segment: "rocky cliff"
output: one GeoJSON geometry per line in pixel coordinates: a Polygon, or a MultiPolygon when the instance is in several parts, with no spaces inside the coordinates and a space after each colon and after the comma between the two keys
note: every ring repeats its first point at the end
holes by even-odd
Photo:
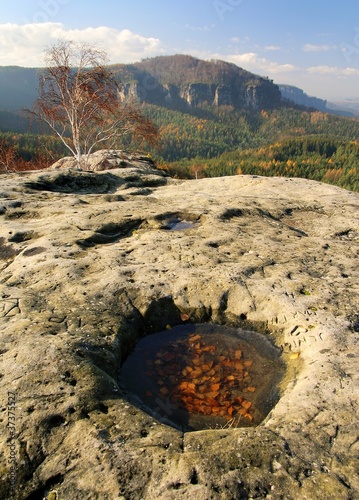
{"type": "Polygon", "coordinates": [[[130,66],[117,67],[117,76],[122,82],[121,97],[133,97],[142,102],[147,102],[165,106],[181,107],[185,105],[193,107],[205,104],[212,106],[220,106],[224,105],[242,109],[272,109],[281,105],[281,94],[278,87],[270,80],[252,74],[232,64],[221,61],[204,61],[188,56],[179,55],[158,57],[130,66]]]}
{"type": "Polygon", "coordinates": [[[309,96],[301,89],[295,86],[287,85],[281,84],[283,85],[278,85],[283,98],[287,101],[309,108],[313,108],[323,112],[328,112],[327,105],[327,101],[325,100],[310,96],[309,96]]]}
{"type": "Polygon", "coordinates": [[[129,159],[118,168],[101,172],[80,172],[69,169],[1,176],[0,209],[0,368],[2,409],[0,443],[0,497],[16,499],[162,499],[231,500],[236,499],[347,500],[359,497],[358,459],[358,309],[359,195],[335,187],[301,179],[240,176],[187,181],[171,180],[138,157],[134,165],[129,159]],[[184,322],[229,325],[258,333],[280,349],[287,371],[278,402],[264,421],[255,427],[212,429],[183,433],[154,418],[126,399],[117,379],[121,364],[140,337],[184,322]],[[172,230],[171,220],[186,222],[172,230]]]}

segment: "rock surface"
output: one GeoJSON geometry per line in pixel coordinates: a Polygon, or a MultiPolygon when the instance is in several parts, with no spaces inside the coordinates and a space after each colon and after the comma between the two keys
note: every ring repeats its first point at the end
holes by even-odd
{"type": "MultiPolygon", "coordinates": [[[[122,150],[111,150],[103,149],[90,154],[86,161],[85,169],[91,171],[102,171],[117,168],[125,168],[129,167],[134,168],[138,168],[143,174],[146,169],[147,173],[154,169],[154,162],[147,156],[136,154],[131,154],[122,150]]],[[[77,161],[73,156],[69,156],[60,159],[51,166],[51,170],[68,169],[78,169],[77,161]]]]}
{"type": "Polygon", "coordinates": [[[186,181],[178,181],[136,167],[98,173],[67,171],[1,175],[0,212],[0,323],[1,327],[0,365],[2,412],[1,421],[0,498],[29,499],[207,499],[359,499],[358,456],[358,312],[359,194],[301,179],[242,176],[186,181]],[[119,367],[139,336],[181,323],[180,313],[186,313],[192,322],[210,322],[233,325],[261,332],[282,349],[289,368],[279,402],[259,427],[201,431],[184,434],[153,419],[124,400],[118,381],[119,367]],[[17,460],[17,471],[11,471],[11,459],[17,460]],[[185,221],[180,230],[172,230],[175,223],[185,221]]]}

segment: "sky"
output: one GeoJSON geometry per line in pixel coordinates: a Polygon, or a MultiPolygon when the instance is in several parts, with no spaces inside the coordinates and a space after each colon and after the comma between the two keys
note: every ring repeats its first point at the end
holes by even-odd
{"type": "Polygon", "coordinates": [[[353,0],[216,0],[68,0],[1,0],[0,19],[0,66],[14,65],[30,67],[38,67],[44,64],[44,51],[62,39],[95,44],[107,52],[110,63],[129,63],[160,55],[187,54],[203,59],[220,59],[230,62],[259,75],[268,77],[276,83],[296,85],[309,95],[332,101],[348,99],[359,99],[359,0],[353,0]]]}

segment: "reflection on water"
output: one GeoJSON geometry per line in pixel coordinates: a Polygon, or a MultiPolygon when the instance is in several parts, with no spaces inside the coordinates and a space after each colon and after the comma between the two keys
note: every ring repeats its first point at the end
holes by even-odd
{"type": "Polygon", "coordinates": [[[182,220],[179,218],[175,218],[170,220],[163,226],[163,229],[174,231],[180,231],[193,228],[199,225],[197,223],[192,221],[182,220]]]}
{"type": "Polygon", "coordinates": [[[139,341],[121,369],[120,376],[120,383],[126,396],[130,401],[165,423],[184,430],[198,430],[212,428],[238,427],[258,425],[266,416],[279,399],[277,387],[285,371],[285,364],[281,361],[279,351],[261,334],[215,325],[203,324],[181,326],[148,336],[139,341]]]}

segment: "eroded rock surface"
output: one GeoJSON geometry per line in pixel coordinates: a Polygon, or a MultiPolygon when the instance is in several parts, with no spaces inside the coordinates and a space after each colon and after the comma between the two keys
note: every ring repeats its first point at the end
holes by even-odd
{"type": "MultiPolygon", "coordinates": [[[[93,171],[102,171],[115,168],[126,168],[130,167],[139,169],[144,173],[146,170],[150,172],[155,168],[153,160],[148,156],[137,154],[132,154],[123,150],[114,150],[102,149],[84,157],[84,166],[86,170],[93,171]]],[[[68,169],[75,169],[79,167],[77,161],[73,156],[69,156],[60,159],[51,166],[51,170],[68,169]]]]}
{"type": "Polygon", "coordinates": [[[0,498],[115,499],[247,499],[251,498],[292,499],[359,499],[358,458],[358,306],[359,194],[307,180],[242,176],[177,182],[158,173],[125,168],[100,173],[57,171],[1,176],[0,211],[0,323],[1,327],[0,368],[2,411],[1,415],[0,498]],[[181,313],[187,314],[192,322],[211,322],[259,330],[281,348],[289,369],[279,402],[262,424],[255,428],[212,430],[184,434],[159,422],[124,400],[118,381],[118,369],[139,336],[181,323],[181,313]],[[11,435],[7,402],[14,393],[16,434],[11,435]],[[10,478],[10,450],[19,468],[10,478]]]}

